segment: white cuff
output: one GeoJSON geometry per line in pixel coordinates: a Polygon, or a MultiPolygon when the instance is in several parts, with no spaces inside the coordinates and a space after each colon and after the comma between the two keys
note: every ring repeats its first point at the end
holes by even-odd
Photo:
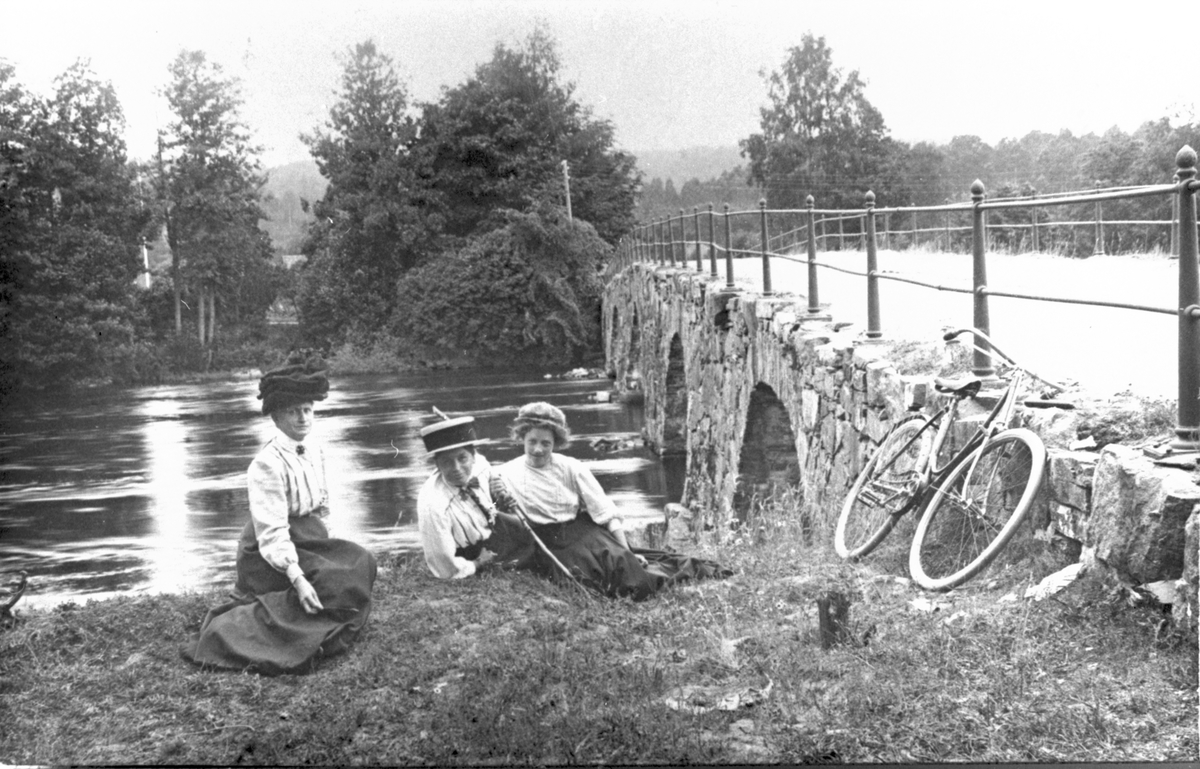
{"type": "Polygon", "coordinates": [[[289,581],[294,584],[297,578],[305,575],[298,563],[290,563],[286,569],[286,575],[289,581]]]}

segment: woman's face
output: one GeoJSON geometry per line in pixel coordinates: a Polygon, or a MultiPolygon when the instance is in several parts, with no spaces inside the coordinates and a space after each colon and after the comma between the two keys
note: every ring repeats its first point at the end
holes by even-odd
{"type": "Polygon", "coordinates": [[[524,437],[524,449],[528,464],[536,468],[542,468],[549,462],[554,449],[555,441],[555,434],[548,428],[535,427],[529,430],[524,437]]]}
{"type": "Polygon", "coordinates": [[[474,453],[470,448],[460,447],[435,454],[434,458],[436,466],[444,479],[451,485],[457,487],[464,486],[470,479],[474,464],[474,453]]]}
{"type": "Polygon", "coordinates": [[[310,433],[314,418],[313,403],[309,401],[274,410],[271,415],[278,429],[294,441],[301,442],[310,433]]]}

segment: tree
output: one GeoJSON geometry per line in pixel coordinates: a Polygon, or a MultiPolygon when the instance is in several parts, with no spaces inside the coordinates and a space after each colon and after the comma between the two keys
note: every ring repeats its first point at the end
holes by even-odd
{"type": "Polygon", "coordinates": [[[265,181],[257,155],[261,149],[251,143],[250,133],[238,114],[242,103],[239,80],[225,76],[221,65],[209,61],[203,51],[184,51],[169,66],[171,81],[162,91],[176,119],[159,136],[159,197],[172,256],[172,279],[175,288],[175,333],[182,333],[181,296],[187,286],[196,292],[198,336],[202,344],[211,344],[215,336],[217,300],[236,292],[241,279],[256,271],[243,263],[271,258],[270,240],[257,224],[264,216],[258,200],[265,181]]]}
{"type": "Polygon", "coordinates": [[[370,41],[356,45],[345,57],[340,94],[323,129],[317,129],[302,137],[329,184],[322,199],[314,206],[315,219],[302,250],[308,257],[300,300],[301,319],[309,335],[321,343],[337,341],[348,333],[381,328],[386,324],[397,279],[433,249],[440,221],[430,213],[430,202],[411,148],[417,134],[416,123],[408,113],[407,95],[395,73],[392,61],[370,41]]]}
{"type": "Polygon", "coordinates": [[[13,69],[0,65],[0,233],[3,262],[0,295],[3,301],[3,369],[9,384],[47,386],[84,378],[106,378],[133,342],[135,313],[134,281],[139,269],[138,244],[150,218],[134,192],[132,171],[126,162],[123,113],[111,85],[98,81],[82,60],[56,79],[53,97],[47,103],[31,96],[13,81],[13,69]]]}
{"type": "Polygon", "coordinates": [[[503,225],[506,210],[530,211],[544,203],[566,206],[561,162],[567,161],[573,215],[592,224],[598,234],[611,245],[633,226],[634,197],[639,180],[633,157],[614,148],[614,131],[611,122],[597,119],[574,98],[574,84],[562,81],[555,42],[542,29],[536,29],[518,50],[498,43],[489,62],[479,66],[472,77],[460,86],[444,91],[439,102],[424,105],[417,147],[444,215],[447,234],[465,238],[503,225]]]}
{"type": "Polygon", "coordinates": [[[760,131],[739,142],[743,156],[749,160],[749,181],[764,188],[768,205],[774,208],[801,208],[810,193],[820,207],[862,207],[864,194],[885,173],[887,129],[881,114],[864,96],[865,84],[856,70],[846,74],[833,66],[832,53],[822,38],[806,32],[799,47],[792,47],[781,69],[767,77],[769,106],[761,109],[760,131]]]}

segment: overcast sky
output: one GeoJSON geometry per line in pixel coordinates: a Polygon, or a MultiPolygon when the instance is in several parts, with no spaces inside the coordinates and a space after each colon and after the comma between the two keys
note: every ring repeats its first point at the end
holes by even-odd
{"type": "Polygon", "coordinates": [[[806,30],[826,37],[837,67],[860,72],[894,139],[944,142],[957,135],[974,133],[990,143],[1035,131],[1102,132],[1115,125],[1130,132],[1144,121],[1178,113],[1191,117],[1197,68],[1194,3],[1153,1],[1126,5],[1068,0],[977,2],[918,0],[860,1],[598,0],[273,1],[259,0],[180,2],[0,0],[0,56],[16,66],[19,83],[47,95],[53,79],[79,57],[88,57],[99,78],[113,82],[126,113],[130,156],[148,156],[157,130],[169,120],[165,103],[156,93],[168,80],[167,66],[182,48],[199,49],[243,81],[244,119],[252,127],[268,167],[309,157],[297,135],[325,121],[342,71],[337,56],[368,37],[393,58],[414,102],[436,99],[441,88],[458,84],[491,55],[495,42],[517,45],[541,18],[558,41],[567,79],[576,82],[578,99],[615,124],[619,146],[630,151],[729,145],[757,130],[766,91],[760,71],[776,69],[806,30]]]}

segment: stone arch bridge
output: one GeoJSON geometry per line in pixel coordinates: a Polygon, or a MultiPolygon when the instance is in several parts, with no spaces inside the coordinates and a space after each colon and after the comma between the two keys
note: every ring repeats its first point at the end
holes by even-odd
{"type": "MultiPolygon", "coordinates": [[[[634,263],[614,275],[605,289],[602,308],[607,365],[619,391],[640,387],[645,401],[644,439],[660,455],[687,457],[682,504],[689,512],[692,532],[725,530],[747,514],[756,498],[782,493],[790,495],[816,537],[830,537],[843,499],[871,446],[882,439],[896,419],[936,398],[931,375],[901,375],[891,358],[895,345],[861,340],[828,317],[809,314],[805,297],[757,294],[725,287],[724,283],[688,269],[634,263]]],[[[1188,471],[1158,466],[1136,449],[1112,444],[1101,451],[1071,451],[1079,418],[1075,412],[1054,409],[1031,411],[1025,418],[1048,446],[1050,468],[1032,519],[1038,528],[1053,524],[1056,530],[1079,545],[1084,562],[1101,563],[1136,583],[1185,578],[1190,584],[1191,617],[1195,617],[1197,534],[1200,489],[1188,471]]]]}

